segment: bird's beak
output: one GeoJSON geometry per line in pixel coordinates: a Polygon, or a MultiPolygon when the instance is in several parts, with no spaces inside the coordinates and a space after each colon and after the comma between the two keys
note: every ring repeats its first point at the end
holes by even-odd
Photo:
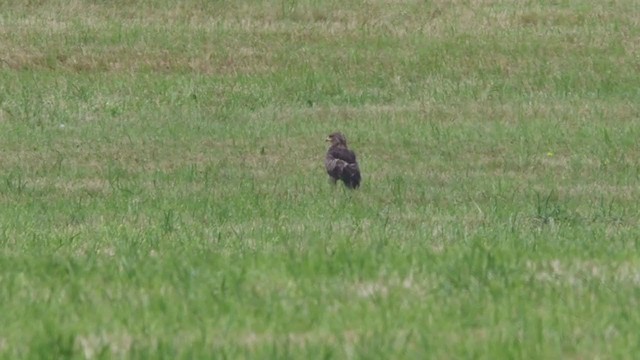
{"type": "Polygon", "coordinates": [[[329,138],[328,136],[325,140],[326,142],[330,142],[331,140],[330,136],[329,138]]]}

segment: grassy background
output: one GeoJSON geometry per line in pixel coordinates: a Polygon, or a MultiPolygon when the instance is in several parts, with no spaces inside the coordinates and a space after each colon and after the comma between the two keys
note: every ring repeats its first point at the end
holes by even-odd
{"type": "Polygon", "coordinates": [[[0,2],[0,356],[7,358],[193,357],[270,358],[633,358],[640,350],[640,287],[639,224],[640,6],[634,1],[390,1],[73,1],[0,2]],[[362,189],[352,192],[329,186],[323,167],[326,134],[341,129],[358,155],[364,177],[362,189]]]}

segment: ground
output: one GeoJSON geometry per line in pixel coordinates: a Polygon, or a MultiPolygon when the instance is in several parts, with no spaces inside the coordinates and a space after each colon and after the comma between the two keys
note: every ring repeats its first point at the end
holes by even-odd
{"type": "Polygon", "coordinates": [[[640,227],[639,214],[640,12],[635,1],[516,2],[510,1],[195,1],[51,1],[0,4],[0,354],[4,358],[98,357],[251,358],[633,358],[639,351],[640,227]],[[327,133],[343,130],[357,153],[364,180],[357,193],[328,185],[323,166],[327,133]]]}

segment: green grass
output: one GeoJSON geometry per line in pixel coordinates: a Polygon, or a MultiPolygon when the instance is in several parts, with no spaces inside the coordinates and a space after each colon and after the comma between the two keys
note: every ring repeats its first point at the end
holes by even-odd
{"type": "Polygon", "coordinates": [[[4,358],[524,358],[634,358],[640,350],[640,255],[640,172],[639,7],[635,1],[387,1],[75,1],[0,2],[0,356],[4,358]],[[322,167],[327,133],[342,130],[358,155],[363,173],[362,188],[352,192],[330,185],[322,167]]]}

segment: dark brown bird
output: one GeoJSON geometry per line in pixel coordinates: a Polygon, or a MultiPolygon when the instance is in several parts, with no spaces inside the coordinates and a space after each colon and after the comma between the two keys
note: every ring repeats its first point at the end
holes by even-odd
{"type": "Polygon", "coordinates": [[[334,132],[325,139],[331,144],[327,152],[325,159],[325,168],[330,177],[331,181],[335,184],[338,180],[342,180],[347,187],[354,190],[360,186],[361,176],[355,153],[348,148],[346,138],[339,132],[334,132]]]}

